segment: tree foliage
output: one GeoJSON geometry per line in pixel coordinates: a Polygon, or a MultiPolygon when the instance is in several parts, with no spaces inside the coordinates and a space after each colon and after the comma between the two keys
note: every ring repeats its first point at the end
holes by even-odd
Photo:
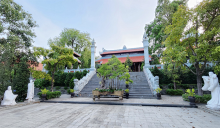
{"type": "Polygon", "coordinates": [[[189,9],[188,7],[184,6],[179,6],[178,10],[173,16],[172,20],[172,24],[166,27],[165,34],[169,35],[166,39],[164,43],[166,47],[164,54],[163,61],[167,63],[171,63],[175,62],[177,66],[183,66],[188,69],[197,76],[197,82],[198,94],[201,95],[203,94],[201,89],[202,85],[202,81],[201,77],[205,69],[207,62],[214,62],[216,56],[215,52],[219,45],[217,42],[219,41],[220,29],[220,1],[214,0],[203,0],[197,7],[193,9],[189,9]],[[190,70],[190,68],[185,64],[187,60],[194,65],[197,71],[190,70]],[[199,30],[203,31],[199,33],[199,30]],[[203,61],[203,64],[199,63],[203,61]]]}
{"type": "Polygon", "coordinates": [[[149,41],[152,41],[153,43],[154,44],[150,47],[150,51],[155,54],[156,50],[158,54],[161,54],[163,51],[164,46],[162,43],[167,37],[168,36],[164,31],[166,27],[167,26],[172,24],[172,19],[173,15],[177,10],[179,5],[186,5],[186,4],[188,0],[175,0],[171,2],[169,1],[171,0],[158,0],[158,5],[155,11],[155,19],[151,23],[146,25],[145,29],[149,39],[149,41]]]}
{"type": "Polygon", "coordinates": [[[35,37],[35,34],[33,30],[36,26],[37,27],[36,23],[32,18],[31,14],[28,13],[23,10],[21,6],[16,3],[12,0],[1,0],[0,3],[0,34],[1,34],[0,41],[0,54],[1,52],[0,59],[0,96],[7,88],[7,86],[10,86],[13,82],[13,78],[16,73],[19,69],[15,68],[15,65],[19,64],[21,58],[25,58],[29,65],[32,64],[36,65],[37,64],[37,60],[36,59],[33,55],[30,49],[31,46],[33,41],[33,37],[35,37]]]}
{"type": "Polygon", "coordinates": [[[28,68],[29,64],[25,63],[27,62],[26,58],[22,58],[20,62],[20,63],[15,65],[16,73],[16,74],[13,79],[13,90],[15,90],[14,94],[18,94],[18,97],[15,99],[18,101],[24,101],[27,95],[28,84],[29,82],[30,72],[28,68]]]}
{"type": "Polygon", "coordinates": [[[131,66],[133,65],[133,62],[130,60],[129,55],[128,55],[124,64],[124,65],[129,67],[129,70],[131,70],[131,66]]]}
{"type": "MultiPolygon", "coordinates": [[[[123,65],[117,57],[113,55],[111,58],[112,59],[109,59],[107,63],[101,65],[99,69],[97,69],[97,76],[102,78],[101,85],[103,89],[105,86],[105,81],[109,79],[110,81],[110,86],[111,88],[115,88],[115,85],[116,81],[125,80],[125,77],[124,76],[127,71],[128,73],[128,66],[126,67],[123,65]]],[[[119,82],[117,82],[117,88],[119,88],[119,82]]]]}
{"type": "Polygon", "coordinates": [[[60,36],[49,40],[49,44],[53,43],[57,45],[58,46],[63,46],[63,47],[67,46],[73,48],[74,51],[82,55],[79,59],[81,62],[81,68],[89,68],[90,66],[90,62],[87,60],[91,59],[91,53],[90,48],[91,50],[91,44],[90,40],[91,40],[89,33],[80,32],[79,30],[73,29],[69,29],[65,28],[61,33],[60,36]]]}
{"type": "Polygon", "coordinates": [[[45,69],[51,72],[52,77],[51,82],[51,91],[53,91],[54,79],[54,73],[59,70],[64,68],[65,65],[69,65],[69,66],[75,63],[79,63],[78,62],[73,56],[73,50],[69,48],[66,48],[61,46],[57,46],[53,44],[50,45],[51,49],[46,49],[39,47],[34,47],[34,52],[35,56],[39,57],[42,56],[44,57],[44,61],[43,59],[42,64],[45,64],[45,69]]]}

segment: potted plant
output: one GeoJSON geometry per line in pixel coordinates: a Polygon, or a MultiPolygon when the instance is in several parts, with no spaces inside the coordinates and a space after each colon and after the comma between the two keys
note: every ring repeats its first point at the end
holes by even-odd
{"type": "Polygon", "coordinates": [[[189,97],[188,95],[189,102],[190,100],[190,105],[193,106],[197,105],[195,103],[195,96],[194,98],[195,92],[194,94],[195,90],[193,89],[188,89],[187,88],[186,93],[188,93],[189,97]]]}
{"type": "Polygon", "coordinates": [[[41,90],[42,94],[41,99],[42,97],[42,101],[46,100],[46,93],[50,90],[47,90],[46,88],[43,90],[41,90]]]}
{"type": "Polygon", "coordinates": [[[75,94],[73,89],[70,89],[71,98],[73,98],[75,94]]]}
{"type": "Polygon", "coordinates": [[[158,88],[154,90],[157,92],[157,99],[160,100],[161,98],[161,93],[159,93],[163,90],[162,89],[158,87],[158,88]]]}
{"type": "Polygon", "coordinates": [[[130,98],[129,97],[129,89],[125,89],[126,99],[130,98]]]}

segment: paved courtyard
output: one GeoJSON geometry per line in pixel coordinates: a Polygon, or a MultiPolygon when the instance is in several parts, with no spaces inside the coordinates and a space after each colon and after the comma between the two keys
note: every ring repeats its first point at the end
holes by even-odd
{"type": "Polygon", "coordinates": [[[99,105],[79,104],[71,104],[49,103],[37,103],[24,106],[5,109],[0,109],[0,127],[3,128],[78,128],[76,127],[83,128],[103,128],[107,127],[112,128],[118,128],[123,127],[127,128],[131,127],[140,128],[138,127],[149,128],[162,128],[160,127],[171,128],[169,127],[182,128],[219,128],[220,124],[220,117],[207,113],[200,109],[194,108],[185,108],[163,107],[154,107],[132,106],[99,105]]]}

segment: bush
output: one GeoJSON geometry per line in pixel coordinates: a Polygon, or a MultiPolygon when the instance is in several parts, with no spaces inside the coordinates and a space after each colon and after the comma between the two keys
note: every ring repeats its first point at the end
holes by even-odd
{"type": "MultiPolygon", "coordinates": [[[[204,94],[203,96],[195,95],[196,101],[194,102],[199,103],[207,103],[211,98],[211,94],[204,94]]],[[[183,94],[182,97],[184,101],[189,101],[188,96],[190,95],[186,94],[183,94]]]]}
{"type": "MultiPolygon", "coordinates": [[[[47,99],[58,98],[61,96],[61,92],[59,91],[55,91],[53,92],[49,91],[46,93],[46,97],[47,99]]],[[[42,95],[42,92],[38,92],[40,93],[36,94],[39,96],[40,99],[42,95]]]]}
{"type": "Polygon", "coordinates": [[[69,87],[64,87],[65,90],[69,89],[67,88],[69,87]]]}
{"type": "Polygon", "coordinates": [[[78,79],[79,81],[82,77],[82,73],[78,71],[76,73],[75,71],[74,77],[78,79]]]}
{"type": "Polygon", "coordinates": [[[175,89],[167,89],[166,92],[166,94],[171,95],[180,95],[184,94],[183,90],[179,89],[173,90],[175,89]]]}
{"type": "Polygon", "coordinates": [[[60,86],[56,86],[55,89],[55,90],[59,90],[61,87],[60,86]]]}
{"type": "Polygon", "coordinates": [[[68,88],[67,93],[70,94],[70,89],[69,90],[68,88]]]}
{"type": "Polygon", "coordinates": [[[68,87],[71,80],[74,76],[74,73],[68,73],[66,76],[65,82],[64,82],[66,87],[68,87]]]}
{"type": "Polygon", "coordinates": [[[77,79],[74,77],[73,76],[69,83],[70,90],[71,89],[73,89],[75,85],[74,83],[74,79],[77,79]]]}
{"type": "Polygon", "coordinates": [[[82,78],[84,75],[85,77],[88,72],[87,70],[83,70],[82,74],[82,78]]]}

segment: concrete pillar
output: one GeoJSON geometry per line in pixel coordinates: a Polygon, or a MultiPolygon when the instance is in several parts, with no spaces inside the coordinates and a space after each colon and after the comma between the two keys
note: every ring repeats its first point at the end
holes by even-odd
{"type": "Polygon", "coordinates": [[[146,33],[146,31],[143,36],[143,42],[144,50],[145,64],[144,68],[149,68],[150,67],[149,60],[149,56],[148,45],[149,47],[148,39],[146,33]]]}
{"type": "Polygon", "coordinates": [[[91,48],[91,71],[97,70],[95,68],[95,58],[96,48],[95,44],[96,44],[93,38],[91,48]]]}

